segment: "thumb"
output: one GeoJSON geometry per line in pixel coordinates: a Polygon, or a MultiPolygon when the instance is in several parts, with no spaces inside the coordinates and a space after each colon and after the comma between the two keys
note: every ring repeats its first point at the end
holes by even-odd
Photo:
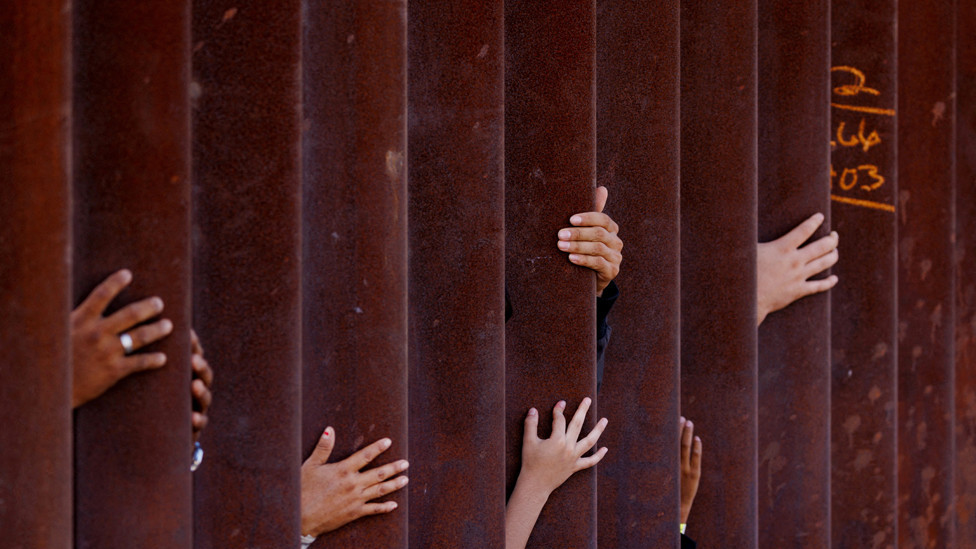
{"type": "Polygon", "coordinates": [[[318,441],[309,459],[313,461],[314,463],[325,464],[328,460],[334,447],[335,441],[334,431],[331,427],[327,427],[323,432],[318,441]]]}
{"type": "Polygon", "coordinates": [[[602,213],[606,204],[608,197],[608,189],[604,186],[600,186],[596,188],[595,203],[595,212],[602,213]]]}
{"type": "Polygon", "coordinates": [[[526,444],[538,439],[538,412],[534,407],[529,410],[525,420],[523,443],[526,444]]]}

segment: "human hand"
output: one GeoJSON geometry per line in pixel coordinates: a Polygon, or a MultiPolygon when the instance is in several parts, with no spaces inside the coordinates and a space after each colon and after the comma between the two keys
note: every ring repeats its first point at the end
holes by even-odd
{"type": "Polygon", "coordinates": [[[623,243],[617,234],[619,229],[617,224],[607,215],[602,213],[608,198],[608,192],[606,187],[601,186],[596,188],[596,211],[576,214],[571,217],[570,221],[574,227],[562,228],[558,233],[559,240],[557,246],[560,250],[569,253],[569,260],[574,264],[592,269],[597,273],[597,295],[601,296],[603,291],[617,275],[622,261],[622,252],[623,243]]]}
{"type": "Polygon", "coordinates": [[[326,427],[311,455],[303,464],[301,470],[301,531],[303,535],[319,536],[364,516],[393,512],[398,506],[394,501],[368,503],[374,499],[385,496],[408,485],[407,476],[395,476],[405,471],[409,465],[406,460],[401,460],[365,471],[360,471],[391,446],[392,442],[387,438],[381,439],[362,449],[340,462],[326,463],[334,447],[335,435],[332,427],[326,427]]]}
{"type": "Polygon", "coordinates": [[[193,399],[192,428],[194,442],[198,441],[201,433],[208,423],[207,412],[212,400],[211,388],[213,381],[213,371],[204,357],[204,351],[195,331],[191,329],[191,348],[192,352],[191,361],[193,376],[191,384],[191,395],[193,399]]]}
{"type": "Polygon", "coordinates": [[[678,420],[681,431],[680,462],[680,524],[687,524],[691,508],[699,486],[701,471],[702,444],[700,437],[693,436],[694,424],[682,417],[678,420]]]}
{"type": "Polygon", "coordinates": [[[566,401],[560,401],[554,406],[553,413],[552,432],[549,439],[539,439],[538,434],[538,424],[539,414],[535,408],[530,409],[525,420],[522,453],[522,466],[517,482],[523,484],[533,492],[547,497],[570,477],[573,473],[596,465],[607,453],[607,448],[603,447],[591,456],[581,457],[594,447],[607,424],[607,418],[602,418],[584,439],[579,440],[584,420],[591,403],[591,398],[584,398],[567,427],[563,412],[566,406],[566,401]]]}
{"type": "Polygon", "coordinates": [[[166,355],[160,352],[127,355],[120,338],[124,333],[131,337],[133,351],[166,337],[172,332],[173,326],[170,320],[164,319],[141,326],[136,326],[160,314],[164,305],[160,297],[152,297],[128,305],[107,317],[103,316],[104,311],[115,298],[131,283],[132,273],[124,268],[111,275],[98,285],[70,315],[72,359],[72,404],[74,409],[98,397],[123,378],[135,372],[162,367],[166,362],[166,355]]]}
{"type": "Polygon", "coordinates": [[[758,244],[757,253],[757,325],[761,323],[769,313],[782,309],[800,298],[832,288],[838,281],[838,277],[834,275],[818,280],[806,280],[834,266],[839,256],[837,249],[839,236],[836,231],[818,240],[800,248],[801,244],[811,237],[824,220],[823,214],[817,213],[777,240],[758,244]]]}

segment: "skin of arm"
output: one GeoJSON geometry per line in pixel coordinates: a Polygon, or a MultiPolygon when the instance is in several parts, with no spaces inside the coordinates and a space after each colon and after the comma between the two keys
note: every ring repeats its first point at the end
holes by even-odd
{"type": "Polygon", "coordinates": [[[680,434],[680,492],[681,496],[680,505],[680,524],[687,524],[693,502],[698,490],[701,474],[702,443],[700,438],[694,435],[694,424],[682,416],[679,420],[680,434]]]}
{"type": "Polygon", "coordinates": [[[565,400],[558,402],[553,409],[552,435],[547,439],[539,439],[538,434],[538,411],[534,408],[530,409],[525,420],[522,453],[522,466],[513,492],[506,507],[506,549],[524,549],[537,519],[552,492],[566,481],[573,473],[596,465],[608,453],[605,446],[589,457],[582,456],[594,447],[607,424],[606,418],[602,418],[585,438],[579,439],[585,417],[591,403],[590,398],[584,398],[568,425],[563,413],[566,406],[565,400]]]}
{"type": "Polygon", "coordinates": [[[607,202],[608,194],[606,187],[601,186],[596,189],[596,211],[574,214],[569,220],[573,226],[560,229],[557,234],[558,238],[557,246],[559,250],[568,253],[568,259],[574,264],[591,269],[597,273],[597,296],[601,296],[603,291],[618,274],[622,260],[622,242],[618,235],[619,227],[608,215],[602,213],[607,202]]]}
{"type": "Polygon", "coordinates": [[[317,536],[336,529],[364,516],[393,512],[397,507],[396,502],[370,502],[375,499],[385,496],[406,486],[408,482],[407,476],[398,476],[410,466],[406,460],[400,460],[365,471],[361,470],[389,448],[393,442],[385,437],[363,448],[344,460],[333,463],[327,463],[335,444],[335,433],[331,427],[327,427],[319,439],[313,452],[303,464],[301,470],[301,531],[303,535],[317,536]]]}
{"type": "Polygon", "coordinates": [[[96,287],[70,315],[70,328],[72,359],[72,406],[76,408],[98,397],[126,376],[140,371],[162,367],[166,362],[166,355],[162,353],[135,353],[127,356],[120,340],[120,334],[127,333],[131,336],[134,351],[170,335],[173,329],[171,321],[165,318],[145,325],[139,325],[160,314],[164,305],[160,297],[151,297],[128,305],[107,317],[103,316],[108,306],[132,281],[132,273],[124,269],[111,275],[96,287]]]}
{"type": "Polygon", "coordinates": [[[838,283],[838,278],[834,275],[818,280],[807,280],[831,267],[838,261],[839,235],[835,232],[804,246],[800,246],[811,237],[824,220],[823,214],[817,213],[777,240],[757,245],[757,325],[761,324],[768,314],[784,308],[802,297],[828,290],[838,283]]]}

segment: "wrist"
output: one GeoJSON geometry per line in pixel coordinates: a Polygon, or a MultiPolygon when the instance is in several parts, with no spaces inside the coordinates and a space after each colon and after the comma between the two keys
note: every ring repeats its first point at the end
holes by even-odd
{"type": "Polygon", "coordinates": [[[308,537],[314,538],[319,536],[323,533],[323,529],[320,526],[313,523],[310,518],[303,515],[301,521],[301,525],[300,534],[303,538],[308,537]]]}
{"type": "Polygon", "coordinates": [[[524,471],[518,478],[512,496],[514,498],[517,492],[520,498],[543,506],[547,501],[554,489],[549,487],[545,482],[531,474],[526,474],[524,471]]]}

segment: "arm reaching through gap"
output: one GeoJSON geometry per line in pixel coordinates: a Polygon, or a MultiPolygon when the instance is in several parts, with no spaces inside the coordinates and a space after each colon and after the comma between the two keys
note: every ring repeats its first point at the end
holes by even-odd
{"type": "Polygon", "coordinates": [[[522,454],[522,466],[513,492],[506,507],[506,549],[524,549],[540,513],[552,492],[566,481],[573,473],[596,465],[608,453],[605,446],[589,457],[582,456],[595,446],[607,424],[607,419],[603,417],[585,438],[579,439],[585,417],[591,403],[590,398],[584,398],[568,425],[563,414],[566,405],[565,401],[558,402],[553,409],[552,433],[549,439],[540,439],[537,432],[539,415],[535,408],[530,409],[525,420],[522,454]]]}

